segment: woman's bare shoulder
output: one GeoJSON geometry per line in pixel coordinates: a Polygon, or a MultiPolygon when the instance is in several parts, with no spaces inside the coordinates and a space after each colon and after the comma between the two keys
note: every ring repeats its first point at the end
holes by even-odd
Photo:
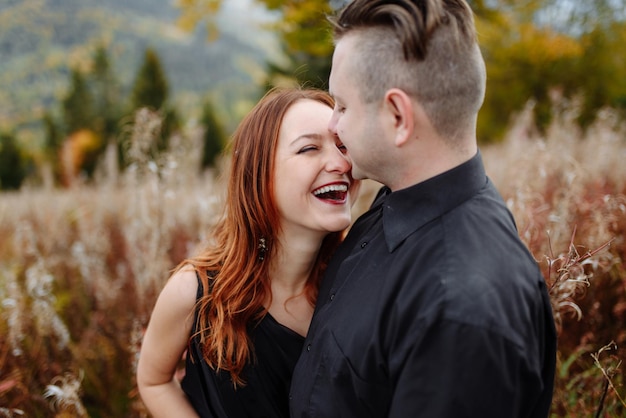
{"type": "Polygon", "coordinates": [[[195,270],[192,265],[186,265],[174,272],[169,279],[162,291],[161,296],[167,299],[172,304],[180,306],[182,308],[189,308],[195,305],[198,287],[198,281],[195,270]]]}

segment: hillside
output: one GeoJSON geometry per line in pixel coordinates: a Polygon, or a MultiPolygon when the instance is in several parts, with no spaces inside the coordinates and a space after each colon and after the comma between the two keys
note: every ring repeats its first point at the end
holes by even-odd
{"type": "Polygon", "coordinates": [[[238,101],[254,98],[258,91],[258,73],[262,72],[268,55],[274,48],[269,34],[260,32],[250,20],[263,11],[251,6],[250,0],[232,0],[217,18],[220,29],[220,38],[210,43],[201,29],[192,34],[186,33],[176,26],[178,11],[174,4],[149,0],[1,0],[0,5],[0,129],[21,128],[35,128],[44,110],[55,112],[60,108],[57,101],[66,91],[70,68],[77,67],[87,70],[96,45],[106,45],[118,81],[126,93],[129,89],[146,47],[152,47],[159,54],[170,84],[170,95],[183,110],[196,104],[200,98],[209,94],[220,103],[223,113],[228,114],[236,107],[238,101]],[[242,8],[246,8],[245,12],[237,12],[242,8]]]}

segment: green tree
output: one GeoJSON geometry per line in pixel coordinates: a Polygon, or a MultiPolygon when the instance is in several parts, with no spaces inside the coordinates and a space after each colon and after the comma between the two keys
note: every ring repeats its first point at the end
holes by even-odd
{"type": "MultiPolygon", "coordinates": [[[[540,130],[548,126],[553,117],[555,91],[567,99],[583,97],[580,121],[583,127],[593,121],[598,110],[605,105],[626,109],[626,48],[622,48],[626,40],[626,16],[624,0],[592,0],[585,2],[576,2],[569,0],[468,0],[475,13],[480,45],[486,60],[488,79],[486,98],[479,117],[478,135],[481,141],[499,141],[509,126],[511,117],[524,108],[530,99],[534,101],[535,120],[540,130]]],[[[255,0],[270,10],[280,12],[279,18],[273,26],[280,38],[288,63],[285,67],[269,63],[268,70],[269,76],[268,87],[282,82],[285,78],[325,89],[330,66],[332,48],[328,24],[325,17],[331,10],[347,4],[350,0],[255,0]]],[[[187,28],[201,22],[210,22],[223,0],[182,0],[180,4],[187,28]],[[213,14],[203,14],[202,10],[212,10],[213,14]]]]}
{"type": "Polygon", "coordinates": [[[156,143],[156,150],[159,152],[165,151],[169,145],[169,138],[181,129],[181,118],[175,108],[170,106],[166,106],[161,110],[161,115],[163,119],[161,131],[161,135],[157,138],[156,143]]]}
{"type": "MultiPolygon", "coordinates": [[[[169,93],[168,81],[157,53],[149,47],[145,52],[143,61],[136,75],[131,95],[131,111],[134,112],[141,108],[146,107],[161,113],[162,123],[160,134],[155,140],[153,154],[154,158],[160,152],[167,149],[171,135],[179,129],[181,124],[179,115],[175,109],[168,106],[167,101],[169,93]]],[[[124,157],[122,154],[122,164],[125,165],[124,157]]]]}
{"type": "Polygon", "coordinates": [[[70,134],[83,129],[91,129],[94,121],[93,106],[93,98],[86,80],[83,74],[77,69],[72,69],[70,75],[70,86],[66,94],[62,100],[63,115],[66,132],[70,134]]]}
{"type": "Polygon", "coordinates": [[[535,102],[534,114],[537,127],[543,131],[553,119],[555,109],[554,96],[566,99],[578,98],[581,102],[579,121],[583,127],[594,121],[598,110],[605,106],[626,109],[626,50],[622,47],[626,39],[624,0],[593,0],[586,2],[574,2],[566,0],[526,0],[521,2],[509,0],[475,1],[471,2],[476,11],[479,37],[487,63],[488,87],[484,106],[479,117],[479,131],[483,139],[498,140],[508,126],[510,117],[521,109],[530,98],[535,102]]]}
{"type": "Polygon", "coordinates": [[[153,49],[149,48],[145,50],[144,59],[136,76],[131,95],[131,104],[133,111],[142,107],[148,107],[154,110],[160,110],[165,103],[168,97],[169,90],[167,79],[159,58],[156,52],[153,49]]]}
{"type": "Polygon", "coordinates": [[[331,4],[326,0],[256,0],[265,5],[268,10],[282,13],[280,18],[270,26],[278,33],[284,54],[288,59],[287,65],[281,66],[271,62],[268,66],[268,88],[274,85],[280,84],[282,80],[294,80],[297,84],[324,89],[328,89],[328,78],[330,71],[333,47],[330,26],[327,20],[327,16],[332,13],[331,4]]]}
{"type": "MultiPolygon", "coordinates": [[[[83,152],[80,170],[91,177],[106,147],[106,140],[116,135],[118,123],[122,114],[119,102],[119,87],[114,76],[106,48],[101,45],[96,48],[92,58],[91,71],[85,74],[76,69],[71,70],[70,81],[70,86],[62,101],[63,117],[65,124],[65,133],[68,137],[81,130],[91,131],[95,135],[90,137],[96,139],[96,143],[79,152],[83,152]]],[[[61,145],[61,134],[48,113],[43,120],[46,137],[46,144],[48,157],[58,157],[58,152],[61,145]]],[[[59,171],[58,161],[52,165],[58,175],[59,171]]]]}
{"type": "Polygon", "coordinates": [[[63,136],[61,130],[55,121],[53,117],[50,112],[45,112],[42,119],[44,134],[44,152],[51,158],[55,158],[58,154],[63,142],[63,136]]]}
{"type": "Polygon", "coordinates": [[[594,122],[598,110],[606,106],[626,111],[626,55],[623,46],[626,42],[626,22],[614,22],[609,28],[597,27],[581,36],[580,42],[583,49],[582,58],[575,63],[574,70],[576,77],[567,87],[570,96],[578,94],[582,97],[582,104],[578,121],[583,128],[594,122]]]}
{"type": "Polygon", "coordinates": [[[213,104],[208,100],[203,107],[201,119],[201,123],[205,129],[203,137],[203,150],[201,168],[214,167],[216,159],[222,151],[226,141],[226,135],[222,125],[218,119],[213,104]]]}
{"type": "Polygon", "coordinates": [[[44,157],[50,164],[55,177],[58,181],[61,171],[59,157],[64,138],[61,130],[56,122],[50,112],[45,112],[42,119],[44,135],[44,145],[43,147],[44,157]]]}
{"type": "Polygon", "coordinates": [[[120,89],[112,68],[107,49],[101,45],[96,48],[93,58],[93,68],[89,78],[90,83],[92,87],[94,101],[95,119],[94,127],[96,132],[104,138],[109,138],[117,133],[118,123],[122,113],[121,110],[120,89]]]}
{"type": "Polygon", "coordinates": [[[491,142],[500,140],[510,124],[511,116],[523,109],[529,99],[535,102],[534,110],[537,127],[542,130],[548,126],[552,118],[551,92],[562,89],[575,77],[571,70],[573,62],[579,59],[582,51],[577,41],[566,35],[545,27],[538,27],[529,22],[518,22],[510,16],[502,16],[490,21],[479,19],[477,23],[480,40],[487,67],[487,88],[484,105],[479,115],[478,128],[479,139],[483,142],[491,142]]]}
{"type": "Polygon", "coordinates": [[[92,57],[92,66],[87,78],[93,99],[93,119],[91,127],[99,141],[95,148],[85,153],[81,169],[91,176],[104,153],[108,142],[118,134],[118,124],[123,112],[120,98],[120,90],[111,65],[107,49],[102,45],[98,45],[92,57]]]}
{"type": "Polygon", "coordinates": [[[4,132],[0,134],[0,189],[11,190],[19,189],[26,176],[26,163],[22,156],[16,140],[15,135],[4,132]]]}

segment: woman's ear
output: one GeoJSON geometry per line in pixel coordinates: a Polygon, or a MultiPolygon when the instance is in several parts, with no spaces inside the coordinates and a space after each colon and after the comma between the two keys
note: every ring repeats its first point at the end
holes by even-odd
{"type": "Polygon", "coordinates": [[[393,118],[393,128],[395,131],[394,142],[397,147],[401,147],[406,144],[415,132],[415,120],[413,110],[413,104],[411,99],[407,93],[400,89],[396,88],[392,88],[387,91],[384,99],[384,103],[387,110],[393,118]]]}

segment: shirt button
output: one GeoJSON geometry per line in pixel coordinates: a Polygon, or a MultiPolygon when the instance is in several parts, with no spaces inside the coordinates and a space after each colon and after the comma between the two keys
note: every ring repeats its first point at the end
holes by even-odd
{"type": "Polygon", "coordinates": [[[368,242],[362,242],[361,244],[361,248],[365,248],[368,244],[368,242]]]}
{"type": "Polygon", "coordinates": [[[330,295],[330,301],[332,301],[334,299],[335,295],[334,293],[330,295]]]}
{"type": "Polygon", "coordinates": [[[307,347],[307,351],[308,353],[311,349],[311,344],[308,344],[307,347]]]}

